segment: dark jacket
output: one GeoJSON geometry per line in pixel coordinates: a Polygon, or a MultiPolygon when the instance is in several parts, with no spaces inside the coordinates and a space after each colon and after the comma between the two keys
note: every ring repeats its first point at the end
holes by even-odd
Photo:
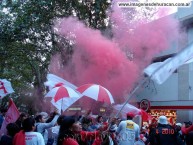
{"type": "Polygon", "coordinates": [[[3,135],[1,138],[0,143],[0,145],[12,145],[12,142],[13,138],[12,137],[7,135],[3,135]]]}
{"type": "Polygon", "coordinates": [[[174,128],[170,125],[158,124],[158,125],[155,131],[155,144],[158,145],[178,145],[177,142],[177,134],[174,128]]]}
{"type": "Polygon", "coordinates": [[[156,127],[154,127],[150,126],[149,137],[149,139],[150,145],[156,145],[155,139],[156,131],[156,127]]]}
{"type": "Polygon", "coordinates": [[[193,145],[193,131],[189,132],[186,136],[186,144],[189,145],[193,145]]]}

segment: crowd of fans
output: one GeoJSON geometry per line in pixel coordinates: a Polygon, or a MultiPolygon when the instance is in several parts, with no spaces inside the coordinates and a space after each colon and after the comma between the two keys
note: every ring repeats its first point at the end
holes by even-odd
{"type": "MultiPolygon", "coordinates": [[[[7,134],[2,135],[0,138],[0,145],[138,145],[136,144],[145,145],[193,145],[193,126],[191,122],[177,123],[172,125],[168,123],[166,116],[160,116],[157,120],[153,119],[149,125],[144,126],[140,127],[141,126],[133,121],[135,115],[129,112],[126,119],[116,118],[106,119],[99,115],[95,118],[91,117],[88,112],[84,115],[78,116],[68,116],[62,115],[56,111],[49,115],[45,112],[41,112],[34,116],[29,115],[22,112],[16,122],[7,124],[7,134]]],[[[2,123],[3,117],[4,114],[0,114],[0,123],[2,123]]]]}

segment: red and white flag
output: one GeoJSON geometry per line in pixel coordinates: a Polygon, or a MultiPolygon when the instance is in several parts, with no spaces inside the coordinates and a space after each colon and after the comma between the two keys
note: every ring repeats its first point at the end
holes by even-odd
{"type": "Polygon", "coordinates": [[[55,85],[62,83],[62,84],[71,88],[75,90],[77,87],[76,85],[75,87],[75,85],[71,83],[66,80],[64,80],[64,79],[57,76],[53,74],[47,74],[47,81],[43,84],[48,87],[49,87],[49,91],[50,90],[55,87],[57,86],[55,85]]]}
{"type": "Polygon", "coordinates": [[[192,42],[189,46],[184,49],[179,53],[175,56],[166,60],[163,62],[154,63],[150,65],[146,68],[144,69],[144,73],[146,74],[153,80],[157,83],[160,84],[164,83],[171,75],[176,69],[184,64],[185,64],[193,62],[193,44],[192,42]]]}
{"type": "Polygon", "coordinates": [[[117,111],[121,110],[122,109],[121,114],[123,118],[126,118],[127,113],[129,112],[135,115],[135,116],[140,115],[142,117],[143,121],[148,121],[148,119],[151,119],[151,116],[145,111],[141,109],[139,109],[136,107],[128,103],[124,106],[124,108],[122,108],[123,106],[125,104],[118,104],[113,106],[113,108],[117,111]]]}
{"type": "Polygon", "coordinates": [[[20,114],[15,104],[11,98],[9,101],[9,107],[5,115],[5,118],[2,124],[2,126],[0,132],[0,136],[7,133],[7,131],[6,126],[10,123],[11,123],[15,122],[18,118],[20,114]]]}
{"type": "Polygon", "coordinates": [[[8,94],[15,92],[14,91],[12,87],[10,82],[5,79],[0,79],[0,99],[1,99],[8,94]]]}

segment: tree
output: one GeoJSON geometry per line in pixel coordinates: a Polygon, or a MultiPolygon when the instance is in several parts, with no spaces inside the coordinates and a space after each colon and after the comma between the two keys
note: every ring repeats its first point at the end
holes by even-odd
{"type": "MultiPolygon", "coordinates": [[[[1,57],[0,66],[0,75],[2,78],[6,78],[10,80],[16,93],[11,95],[19,101],[15,104],[20,105],[28,100],[34,100],[30,105],[33,109],[36,101],[40,100],[41,104],[42,104],[44,93],[45,91],[44,84],[48,70],[48,66],[52,55],[57,52],[61,52],[61,46],[65,45],[65,53],[69,54],[70,57],[73,52],[72,47],[66,39],[63,44],[57,43],[61,41],[58,36],[54,34],[52,27],[55,19],[62,17],[67,17],[71,15],[77,16],[80,20],[84,21],[86,25],[93,28],[102,30],[106,28],[105,18],[107,18],[106,11],[109,5],[109,3],[103,0],[98,0],[94,2],[89,2],[85,0],[80,1],[74,0],[36,0],[14,1],[1,1],[1,9],[0,16],[1,20],[0,25],[0,53],[1,57]],[[34,98],[35,99],[30,99],[26,97],[34,98]]],[[[69,58],[65,59],[64,62],[65,64],[69,58]]]]}

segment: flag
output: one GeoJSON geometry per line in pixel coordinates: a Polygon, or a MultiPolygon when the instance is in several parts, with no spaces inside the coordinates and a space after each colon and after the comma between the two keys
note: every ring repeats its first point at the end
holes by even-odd
{"type": "Polygon", "coordinates": [[[0,99],[1,99],[8,94],[15,92],[14,91],[12,87],[10,82],[5,79],[0,79],[0,99]]]}
{"type": "Polygon", "coordinates": [[[144,69],[144,73],[146,74],[153,80],[157,83],[160,84],[164,83],[171,75],[176,69],[184,64],[190,63],[193,62],[193,43],[192,43],[175,56],[166,60],[163,62],[154,63],[149,66],[148,67],[144,69]]]}
{"type": "Polygon", "coordinates": [[[128,112],[129,113],[130,113],[134,115],[135,116],[140,115],[142,117],[143,121],[148,121],[148,119],[151,119],[151,116],[145,111],[141,109],[139,109],[136,107],[128,103],[124,106],[124,108],[122,108],[123,106],[125,104],[118,104],[113,106],[113,108],[117,111],[121,110],[122,109],[121,114],[123,118],[126,118],[128,112]]]}
{"type": "Polygon", "coordinates": [[[75,90],[75,89],[78,87],[73,84],[65,80],[64,79],[57,76],[53,74],[48,74],[47,77],[47,81],[43,84],[48,87],[49,87],[49,91],[50,90],[55,87],[56,87],[56,85],[61,83],[75,90]]]}
{"type": "Polygon", "coordinates": [[[124,106],[124,104],[117,104],[112,107],[117,111],[118,111],[122,109],[121,114],[123,118],[126,118],[126,114],[129,112],[130,112],[136,115],[140,115],[141,111],[141,110],[134,106],[128,103],[124,106]],[[121,107],[125,106],[124,107],[124,108],[121,107]]]}
{"type": "Polygon", "coordinates": [[[152,116],[147,113],[147,112],[142,109],[140,109],[142,118],[143,121],[147,121],[152,119],[152,116]]]}
{"type": "Polygon", "coordinates": [[[10,123],[14,123],[18,118],[20,114],[15,104],[11,98],[9,101],[9,106],[7,111],[5,115],[5,118],[2,124],[2,126],[0,132],[0,136],[2,136],[2,135],[7,133],[6,126],[10,123]]]}

